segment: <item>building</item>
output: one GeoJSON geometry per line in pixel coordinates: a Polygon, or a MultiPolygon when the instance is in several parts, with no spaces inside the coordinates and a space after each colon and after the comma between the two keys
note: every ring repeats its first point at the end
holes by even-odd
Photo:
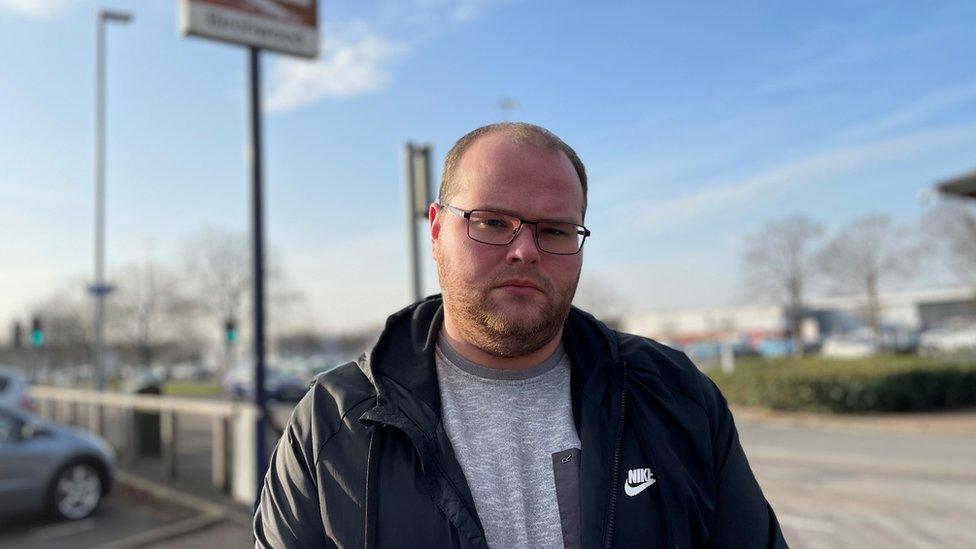
{"type": "MultiPolygon", "coordinates": [[[[790,344],[786,311],[784,306],[731,306],[725,307],[656,311],[626,315],[620,322],[621,330],[645,336],[685,349],[694,348],[707,354],[713,354],[706,346],[722,343],[733,344],[741,351],[751,350],[763,354],[782,354],[790,344]]],[[[882,327],[901,345],[910,345],[919,332],[963,323],[976,326],[976,293],[970,288],[941,288],[922,290],[887,292],[880,295],[882,327]]],[[[804,316],[801,338],[805,345],[815,346],[830,337],[841,337],[866,330],[866,299],[861,296],[834,296],[809,299],[804,316]]]]}

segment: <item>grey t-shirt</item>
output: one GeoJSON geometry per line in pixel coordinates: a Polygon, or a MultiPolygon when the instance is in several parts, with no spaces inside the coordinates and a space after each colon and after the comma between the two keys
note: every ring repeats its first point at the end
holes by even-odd
{"type": "Polygon", "coordinates": [[[578,468],[580,443],[573,419],[570,392],[570,363],[562,347],[540,364],[527,370],[510,371],[487,368],[463,359],[441,335],[435,354],[444,426],[472,492],[476,509],[484,527],[488,543],[493,549],[516,548],[559,548],[576,545],[579,531],[578,468]]]}

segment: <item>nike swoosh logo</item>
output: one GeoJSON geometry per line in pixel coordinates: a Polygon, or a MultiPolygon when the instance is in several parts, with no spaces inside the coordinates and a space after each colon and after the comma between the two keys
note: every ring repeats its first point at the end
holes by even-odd
{"type": "Polygon", "coordinates": [[[625,482],[624,490],[626,495],[632,497],[640,493],[650,486],[656,482],[656,479],[652,479],[648,481],[637,485],[633,485],[625,482]]]}

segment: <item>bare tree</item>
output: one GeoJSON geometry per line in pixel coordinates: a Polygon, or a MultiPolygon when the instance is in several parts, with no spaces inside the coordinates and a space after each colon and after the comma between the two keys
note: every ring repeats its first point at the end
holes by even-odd
{"type": "MultiPolygon", "coordinates": [[[[241,335],[249,335],[247,317],[252,309],[252,252],[248,235],[210,228],[188,239],[184,243],[185,271],[190,294],[199,306],[199,311],[206,325],[217,327],[229,320],[234,320],[241,335]]],[[[272,344],[285,332],[300,331],[300,327],[289,325],[287,320],[301,317],[307,307],[306,299],[299,290],[289,287],[281,269],[274,260],[273,251],[267,250],[265,259],[266,295],[266,335],[272,344]]],[[[237,359],[233,350],[228,344],[220,369],[226,368],[237,359]]]]}
{"type": "Polygon", "coordinates": [[[31,308],[32,315],[36,315],[42,320],[44,335],[44,343],[40,350],[33,352],[33,358],[27,360],[36,367],[42,367],[46,370],[69,368],[88,362],[90,358],[90,346],[92,341],[90,307],[84,294],[77,289],[81,283],[68,284],[65,289],[60,290],[41,300],[31,308]]]}
{"type": "Polygon", "coordinates": [[[742,257],[742,272],[746,289],[751,295],[768,297],[782,304],[786,310],[788,327],[793,341],[794,354],[802,355],[803,349],[801,331],[806,295],[810,285],[811,274],[814,270],[814,245],[823,232],[822,225],[802,215],[795,214],[788,217],[767,222],[762,230],[747,237],[742,257]]]}
{"type": "Polygon", "coordinates": [[[251,268],[249,242],[246,235],[212,229],[208,229],[185,241],[185,266],[190,291],[207,316],[216,322],[232,319],[239,320],[247,305],[251,284],[251,268]]]}
{"type": "Polygon", "coordinates": [[[139,362],[145,366],[151,366],[162,350],[180,348],[180,343],[193,342],[193,319],[196,308],[192,300],[181,291],[182,284],[173,272],[152,260],[123,268],[116,276],[117,288],[109,304],[112,311],[110,319],[116,338],[130,348],[135,350],[139,362]]]}
{"type": "Polygon", "coordinates": [[[922,249],[914,243],[908,231],[895,225],[886,215],[870,215],[856,219],[838,231],[818,254],[818,266],[832,280],[839,290],[862,294],[865,298],[864,315],[877,340],[881,343],[880,289],[885,280],[903,277],[913,273],[922,249]]]}
{"type": "Polygon", "coordinates": [[[947,200],[931,212],[925,221],[927,227],[934,230],[935,236],[945,249],[950,267],[957,273],[960,278],[976,292],[976,209],[960,200],[947,200]]]}

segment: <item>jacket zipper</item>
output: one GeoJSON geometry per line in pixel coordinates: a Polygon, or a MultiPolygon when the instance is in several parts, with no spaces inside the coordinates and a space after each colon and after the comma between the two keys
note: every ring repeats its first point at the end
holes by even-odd
{"type": "Polygon", "coordinates": [[[624,425],[626,415],[627,393],[627,375],[626,364],[623,365],[623,379],[621,395],[620,414],[620,421],[617,431],[613,456],[612,477],[610,499],[609,505],[604,547],[607,549],[611,548],[614,530],[615,513],[619,483],[619,474],[620,456],[624,425]]]}
{"type": "MultiPolygon", "coordinates": [[[[382,427],[396,431],[409,440],[420,462],[421,472],[424,476],[432,474],[442,476],[456,495],[459,491],[450,476],[443,470],[435,451],[424,444],[420,444],[404,426],[387,418],[369,420],[377,427],[382,427]],[[424,456],[428,458],[433,466],[432,470],[428,469],[424,456]]],[[[433,443],[427,433],[413,422],[413,425],[425,441],[433,443]]],[[[469,513],[476,517],[475,512],[472,510],[457,496],[461,505],[467,508],[469,513]]],[[[479,527],[480,535],[485,539],[485,533],[479,527]]],[[[369,467],[370,456],[368,454],[367,467],[369,467]]],[[[455,528],[459,529],[459,525],[455,524],[455,528]]]]}

